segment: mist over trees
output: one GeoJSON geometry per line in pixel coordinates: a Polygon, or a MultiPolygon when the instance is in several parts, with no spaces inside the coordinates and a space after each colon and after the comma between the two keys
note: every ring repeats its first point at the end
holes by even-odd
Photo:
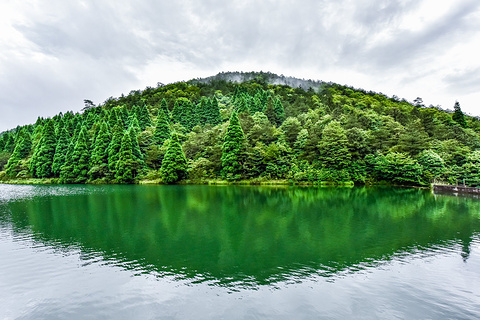
{"type": "Polygon", "coordinates": [[[280,179],[293,183],[388,183],[406,185],[427,185],[434,181],[454,183],[461,181],[471,186],[480,186],[480,120],[462,113],[459,101],[454,104],[452,113],[436,107],[425,107],[421,98],[417,98],[413,104],[399,98],[331,83],[290,78],[269,73],[222,73],[213,77],[136,90],[117,98],[112,97],[97,106],[88,100],[82,113],[65,112],[48,119],[39,118],[35,124],[15,128],[0,134],[0,180],[7,181],[38,178],[53,183],[137,183],[142,180],[161,183],[196,182],[216,180],[261,182],[280,179]]]}

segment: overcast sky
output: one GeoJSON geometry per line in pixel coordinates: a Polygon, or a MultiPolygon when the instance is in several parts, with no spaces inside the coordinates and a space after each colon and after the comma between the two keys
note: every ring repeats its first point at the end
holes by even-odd
{"type": "Polygon", "coordinates": [[[463,111],[480,116],[480,1],[476,0],[379,0],[226,1],[216,0],[197,1],[121,0],[104,1],[98,0],[71,1],[59,0],[29,1],[1,0],[0,8],[0,131],[34,122],[38,116],[46,117],[70,110],[80,111],[86,98],[98,104],[110,97],[148,86],[213,75],[221,71],[267,71],[302,78],[337,82],[412,100],[421,96],[426,105],[432,104],[452,109],[455,101],[459,101],[463,111]]]}

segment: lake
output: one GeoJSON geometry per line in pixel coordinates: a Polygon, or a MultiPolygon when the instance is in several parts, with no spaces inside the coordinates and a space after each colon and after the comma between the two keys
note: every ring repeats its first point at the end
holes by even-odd
{"type": "Polygon", "coordinates": [[[428,190],[375,187],[338,188],[222,186],[45,186],[0,185],[0,319],[313,319],[480,319],[480,199],[434,194],[428,190]]]}

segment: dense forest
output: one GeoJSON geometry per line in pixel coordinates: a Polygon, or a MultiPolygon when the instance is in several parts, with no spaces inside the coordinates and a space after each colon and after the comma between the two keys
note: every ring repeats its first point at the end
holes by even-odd
{"type": "Polygon", "coordinates": [[[350,183],[361,184],[430,185],[433,181],[480,186],[480,122],[478,118],[465,115],[457,101],[451,111],[424,105],[420,97],[411,103],[403,99],[336,84],[290,78],[262,72],[258,73],[222,73],[216,76],[137,90],[117,98],[112,97],[97,106],[91,100],[85,100],[85,107],[81,113],[65,112],[48,119],[38,118],[35,124],[18,127],[0,134],[0,180],[7,182],[80,183],[200,183],[224,181],[238,183],[264,183],[268,182],[322,184],[350,183]]]}

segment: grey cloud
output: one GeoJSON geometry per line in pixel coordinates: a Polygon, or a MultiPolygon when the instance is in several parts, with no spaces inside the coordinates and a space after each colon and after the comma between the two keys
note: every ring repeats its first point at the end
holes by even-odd
{"type": "Polygon", "coordinates": [[[448,75],[442,79],[446,84],[449,91],[453,94],[464,94],[479,93],[480,89],[480,67],[475,67],[477,68],[472,68],[465,71],[453,74],[448,75]]]}
{"type": "Polygon", "coordinates": [[[407,31],[399,31],[392,40],[367,49],[363,40],[368,39],[367,35],[362,39],[358,40],[354,39],[345,45],[343,49],[344,60],[363,65],[367,68],[375,68],[383,71],[390,68],[405,68],[418,62],[417,59],[426,56],[437,53],[442,53],[445,49],[462,40],[466,35],[464,30],[472,30],[476,32],[479,23],[469,18],[469,16],[480,8],[480,4],[476,1],[469,1],[456,7],[454,11],[450,12],[445,16],[441,17],[433,24],[417,32],[407,31]]]}

